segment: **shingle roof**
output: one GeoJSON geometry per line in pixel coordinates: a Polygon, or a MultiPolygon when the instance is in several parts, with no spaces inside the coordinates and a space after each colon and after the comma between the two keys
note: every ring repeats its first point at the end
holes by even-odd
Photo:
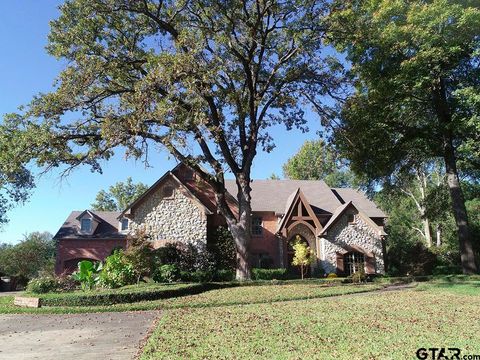
{"type": "Polygon", "coordinates": [[[78,231],[80,228],[80,223],[77,217],[85,211],[72,211],[54,238],[57,239],[79,239],[86,238],[90,239],[101,238],[103,239],[108,238],[113,238],[117,239],[126,237],[126,235],[118,232],[118,217],[122,212],[104,211],[89,211],[96,216],[96,218],[101,220],[92,235],[81,235],[78,231]]]}
{"type": "MultiPolygon", "coordinates": [[[[386,215],[371,201],[362,193],[354,189],[348,188],[337,188],[331,189],[324,181],[318,180],[254,180],[251,182],[252,194],[252,211],[273,211],[280,214],[283,214],[289,198],[299,187],[316,213],[326,213],[333,214],[338,207],[352,200],[364,213],[370,217],[386,217],[386,215]]],[[[237,193],[237,187],[234,180],[226,180],[225,184],[228,191],[235,197],[237,193]]]]}
{"type": "MultiPolygon", "coordinates": [[[[341,205],[340,201],[334,195],[324,181],[298,180],[253,180],[251,183],[252,211],[273,211],[280,214],[284,213],[288,198],[293,193],[300,188],[312,207],[316,213],[333,213],[336,208],[341,205]]],[[[225,184],[228,191],[236,198],[237,188],[234,180],[226,180],[225,184]]]]}
{"type": "Polygon", "coordinates": [[[351,201],[358,207],[367,215],[370,217],[377,217],[382,218],[387,216],[382,210],[378,208],[374,202],[368,199],[366,195],[359,191],[351,188],[332,188],[332,191],[337,193],[340,197],[344,204],[351,201]]]}

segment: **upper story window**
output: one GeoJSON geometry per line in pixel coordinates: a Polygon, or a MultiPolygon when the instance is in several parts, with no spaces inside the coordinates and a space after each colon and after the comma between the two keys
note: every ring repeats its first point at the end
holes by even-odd
{"type": "Polygon", "coordinates": [[[258,236],[262,235],[263,229],[263,222],[261,217],[252,217],[252,224],[251,229],[252,235],[254,235],[258,236]]]}
{"type": "Polygon", "coordinates": [[[127,218],[123,218],[121,221],[121,231],[125,231],[128,230],[129,220],[127,218]]]}
{"type": "Polygon", "coordinates": [[[92,220],[89,218],[85,218],[81,219],[81,231],[84,232],[90,232],[92,228],[92,220]]]}

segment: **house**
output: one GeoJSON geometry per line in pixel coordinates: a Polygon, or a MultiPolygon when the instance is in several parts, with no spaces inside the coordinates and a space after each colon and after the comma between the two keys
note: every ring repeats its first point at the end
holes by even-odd
{"type": "MultiPolygon", "coordinates": [[[[293,258],[292,243],[298,236],[314,251],[316,260],[309,270],[322,269],[326,273],[349,275],[363,267],[367,274],[384,274],[384,249],[385,233],[383,227],[386,216],[378,207],[361,192],[348,188],[330,188],[322,181],[280,180],[253,180],[251,184],[252,192],[252,239],[249,247],[252,267],[290,267],[293,258]]],[[[58,241],[56,273],[71,272],[81,259],[102,260],[117,248],[125,248],[127,235],[141,228],[149,234],[155,248],[170,242],[208,243],[211,229],[224,225],[224,220],[217,212],[214,194],[210,186],[200,179],[196,172],[181,164],[165,174],[123,212],[100,212],[87,210],[72,212],[55,236],[58,241]]],[[[236,184],[234,180],[226,180],[226,188],[231,196],[229,200],[231,206],[236,207],[236,184]]]]}

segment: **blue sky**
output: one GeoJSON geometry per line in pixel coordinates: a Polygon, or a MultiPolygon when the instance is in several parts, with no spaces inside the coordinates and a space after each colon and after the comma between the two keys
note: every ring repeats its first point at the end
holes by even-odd
{"type": "MultiPolygon", "coordinates": [[[[62,68],[62,63],[49,56],[44,49],[49,31],[49,21],[59,16],[57,6],[62,2],[57,0],[25,0],[23,1],[0,1],[0,116],[6,113],[17,111],[18,106],[28,103],[36,93],[49,91],[55,78],[62,68]]],[[[8,215],[11,221],[0,230],[0,242],[14,243],[20,240],[24,234],[34,231],[48,231],[54,234],[62,224],[70,211],[87,209],[100,189],[104,189],[118,181],[123,181],[130,175],[134,181],[141,181],[151,186],[163,173],[177,164],[167,152],[159,152],[149,159],[151,168],[146,169],[142,163],[124,160],[121,152],[103,166],[103,174],[91,173],[88,168],[79,168],[66,179],[60,181],[58,173],[52,172],[37,179],[37,186],[28,202],[11,210],[8,215]]],[[[317,138],[316,132],[319,128],[318,118],[312,117],[309,123],[310,133],[304,134],[295,130],[288,132],[282,127],[275,127],[271,132],[275,139],[276,149],[269,154],[261,153],[256,157],[252,177],[261,179],[269,177],[273,172],[281,176],[281,165],[295,153],[306,139],[317,138]]]]}

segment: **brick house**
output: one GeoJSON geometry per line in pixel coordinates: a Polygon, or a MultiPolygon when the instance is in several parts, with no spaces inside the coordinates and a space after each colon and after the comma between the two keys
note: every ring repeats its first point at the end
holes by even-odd
{"type": "MultiPolygon", "coordinates": [[[[350,274],[363,267],[367,274],[384,274],[384,244],[385,234],[383,227],[386,215],[362,193],[350,188],[330,188],[322,181],[280,180],[253,180],[251,184],[252,192],[252,239],[250,245],[251,263],[252,267],[289,267],[293,256],[291,245],[297,235],[313,249],[316,259],[310,270],[321,268],[325,273],[350,274]]],[[[141,228],[151,236],[154,248],[170,242],[190,242],[198,244],[209,242],[209,231],[225,223],[223,219],[217,212],[213,190],[187,167],[181,164],[165,174],[138,199],[122,212],[73,211],[55,236],[58,241],[56,273],[71,272],[81,259],[103,260],[117,248],[125,248],[127,234],[141,228]]],[[[236,184],[234,180],[226,180],[226,187],[231,196],[228,201],[235,208],[236,184]]]]}

